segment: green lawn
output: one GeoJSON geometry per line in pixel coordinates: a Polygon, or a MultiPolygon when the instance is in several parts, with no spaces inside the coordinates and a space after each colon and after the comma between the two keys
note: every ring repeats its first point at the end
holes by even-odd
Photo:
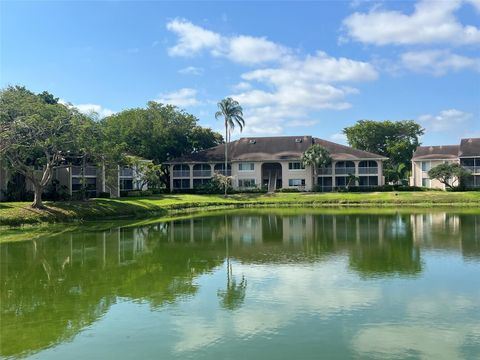
{"type": "Polygon", "coordinates": [[[134,217],[162,216],[174,213],[178,211],[190,211],[207,207],[229,206],[233,207],[250,206],[376,206],[421,206],[426,207],[439,206],[480,207],[480,192],[452,192],[429,191],[427,192],[389,192],[367,193],[287,193],[265,194],[235,194],[225,198],[221,195],[204,195],[176,194],[145,198],[95,199],[83,202],[45,202],[48,208],[42,211],[31,209],[29,203],[0,203],[0,226],[11,225],[33,224],[47,222],[76,221],[134,217]]]}

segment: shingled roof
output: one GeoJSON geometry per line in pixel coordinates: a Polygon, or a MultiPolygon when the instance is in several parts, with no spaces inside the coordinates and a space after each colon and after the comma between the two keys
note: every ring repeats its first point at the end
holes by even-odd
{"type": "MultiPolygon", "coordinates": [[[[313,144],[319,144],[325,147],[330,153],[334,160],[375,159],[387,159],[386,157],[368,152],[354,149],[350,147],[338,144],[309,136],[282,136],[278,137],[256,137],[242,138],[228,144],[229,161],[269,161],[290,160],[299,159],[306,150],[313,144]]],[[[183,157],[172,160],[170,163],[193,162],[207,162],[224,161],[225,143],[209,149],[208,149],[183,157]]]]}
{"type": "Polygon", "coordinates": [[[459,157],[463,157],[480,156],[480,138],[467,138],[461,140],[459,155],[459,157]]]}
{"type": "Polygon", "coordinates": [[[438,146],[419,146],[414,153],[412,159],[414,160],[443,159],[453,159],[458,158],[460,147],[459,145],[442,145],[438,146]]]}

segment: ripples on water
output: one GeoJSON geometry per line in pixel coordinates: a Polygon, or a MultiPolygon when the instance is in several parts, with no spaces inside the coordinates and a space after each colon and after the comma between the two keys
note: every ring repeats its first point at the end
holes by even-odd
{"type": "Polygon", "coordinates": [[[72,359],[190,358],[273,359],[369,359],[373,358],[480,359],[480,216],[445,212],[378,215],[330,214],[309,210],[297,211],[288,213],[242,211],[139,226],[113,226],[99,230],[79,229],[28,241],[0,244],[1,276],[1,309],[0,356],[7,358],[72,359]]]}

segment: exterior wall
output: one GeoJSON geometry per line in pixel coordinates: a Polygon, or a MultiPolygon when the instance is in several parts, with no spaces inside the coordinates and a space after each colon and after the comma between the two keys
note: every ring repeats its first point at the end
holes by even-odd
{"type": "Polygon", "coordinates": [[[307,166],[305,169],[299,170],[289,170],[289,162],[298,162],[301,160],[292,160],[288,161],[284,161],[280,162],[282,166],[282,187],[287,189],[290,188],[298,188],[303,189],[301,187],[293,186],[289,186],[289,179],[305,179],[305,185],[303,188],[306,191],[311,191],[313,188],[313,170],[311,166],[307,166]]]}
{"type": "MultiPolygon", "coordinates": [[[[423,187],[423,183],[422,179],[429,179],[428,175],[428,171],[422,171],[422,162],[426,161],[426,162],[430,163],[430,169],[436,166],[446,162],[451,163],[457,163],[460,161],[455,159],[456,160],[412,160],[412,175],[410,179],[410,185],[412,186],[423,187]]],[[[428,188],[445,190],[446,186],[439,181],[434,179],[430,179],[428,188]]]]}
{"type": "Polygon", "coordinates": [[[71,172],[71,168],[68,166],[61,166],[63,167],[59,167],[54,170],[54,177],[58,180],[60,185],[65,186],[68,190],[70,195],[72,195],[72,191],[71,172]]]}
{"type": "MultiPolygon", "coordinates": [[[[291,160],[271,161],[234,161],[230,163],[231,167],[231,175],[233,179],[233,187],[239,190],[239,180],[246,179],[254,179],[256,188],[262,187],[262,165],[276,163],[280,165],[282,170],[282,188],[289,189],[293,189],[297,188],[301,190],[312,191],[315,184],[313,177],[313,167],[308,166],[304,169],[294,170],[289,168],[289,163],[294,162],[300,162],[300,159],[289,159],[291,160]],[[240,171],[239,168],[240,163],[253,163],[255,168],[251,171],[240,171]],[[289,179],[305,179],[305,186],[289,186],[289,179]]],[[[222,164],[222,162],[206,162],[204,163],[179,163],[170,165],[170,187],[171,191],[177,190],[194,189],[194,179],[209,179],[214,173],[214,168],[215,164],[222,164]],[[211,168],[211,176],[196,176],[193,169],[196,164],[208,164],[211,168]],[[184,188],[174,187],[174,180],[179,180],[182,179],[189,180],[189,188],[184,188]],[[175,165],[189,166],[183,171],[174,170],[175,165]]],[[[359,167],[362,160],[354,160],[355,168],[354,174],[357,176],[368,176],[377,177],[377,186],[381,186],[385,184],[385,179],[383,175],[383,160],[365,160],[368,161],[375,161],[377,164],[377,173],[363,173],[359,167]]],[[[331,178],[333,186],[335,188],[335,177],[348,176],[348,174],[335,174],[335,167],[336,163],[343,160],[332,161],[333,170],[331,175],[325,176],[331,178]]],[[[351,186],[358,186],[358,183],[351,186]]]]}
{"type": "Polygon", "coordinates": [[[234,188],[239,188],[239,179],[255,179],[256,188],[260,188],[262,184],[262,166],[263,162],[247,161],[241,162],[235,162],[231,163],[232,169],[233,184],[234,188]],[[240,171],[239,169],[240,163],[254,163],[254,171],[240,171]]]}

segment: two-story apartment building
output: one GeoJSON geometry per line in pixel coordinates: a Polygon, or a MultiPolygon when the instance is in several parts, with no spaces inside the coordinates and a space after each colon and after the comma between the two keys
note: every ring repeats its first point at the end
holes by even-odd
{"type": "Polygon", "coordinates": [[[421,146],[417,148],[412,157],[412,174],[410,180],[410,185],[415,186],[440,189],[445,189],[445,185],[434,179],[428,178],[428,171],[432,168],[442,163],[459,163],[466,169],[472,173],[472,175],[465,184],[467,188],[480,188],[480,138],[467,138],[461,140],[460,145],[421,146]]]}
{"type": "Polygon", "coordinates": [[[270,191],[282,188],[289,188],[310,191],[317,185],[320,191],[331,191],[336,188],[347,187],[349,180],[349,175],[354,175],[359,178],[357,183],[349,186],[358,186],[366,188],[384,185],[383,168],[383,163],[387,158],[382,156],[310,136],[285,136],[281,137],[260,137],[242,138],[228,144],[228,166],[225,170],[225,143],[169,162],[170,170],[170,190],[177,191],[196,188],[208,182],[216,172],[233,177],[233,187],[238,190],[257,188],[266,188],[270,191]],[[312,166],[304,167],[300,160],[303,154],[312,144],[319,144],[330,152],[332,162],[328,167],[319,169],[317,179],[315,179],[312,166]]]}

